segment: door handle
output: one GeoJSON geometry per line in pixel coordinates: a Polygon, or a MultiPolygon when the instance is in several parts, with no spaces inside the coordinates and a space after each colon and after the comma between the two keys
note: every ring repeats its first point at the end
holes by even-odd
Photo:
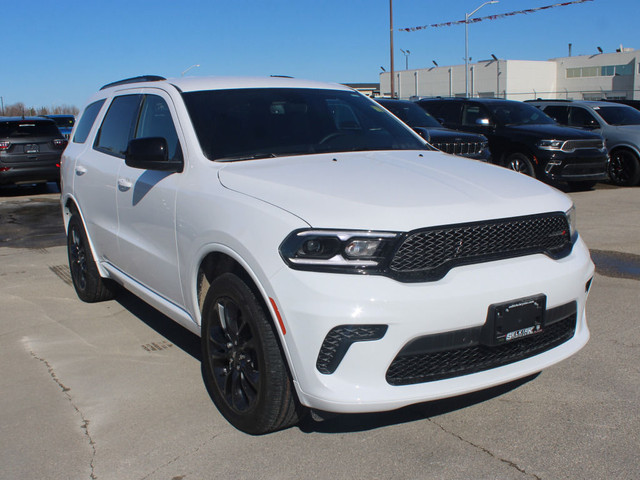
{"type": "Polygon", "coordinates": [[[117,184],[118,182],[118,189],[121,191],[127,191],[132,187],[132,183],[131,180],[124,178],[119,178],[117,184]]]}
{"type": "Polygon", "coordinates": [[[75,167],[75,171],[76,175],[81,176],[87,173],[87,169],[83,166],[80,165],[75,167]]]}

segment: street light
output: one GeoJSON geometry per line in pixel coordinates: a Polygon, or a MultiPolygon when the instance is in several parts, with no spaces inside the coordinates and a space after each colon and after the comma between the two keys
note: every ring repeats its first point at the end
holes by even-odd
{"type": "Polygon", "coordinates": [[[408,70],[408,56],[410,55],[410,51],[409,50],[405,50],[401,49],[400,50],[405,56],[405,70],[408,70]]]}
{"type": "Polygon", "coordinates": [[[471,13],[465,14],[465,96],[468,97],[469,96],[468,87],[469,58],[468,33],[468,27],[469,19],[479,10],[486,5],[499,3],[499,0],[491,0],[485,2],[475,9],[471,13]]]}
{"type": "Polygon", "coordinates": [[[183,76],[190,70],[197,67],[200,67],[200,64],[195,64],[189,67],[181,73],[181,76],[183,76]]]}

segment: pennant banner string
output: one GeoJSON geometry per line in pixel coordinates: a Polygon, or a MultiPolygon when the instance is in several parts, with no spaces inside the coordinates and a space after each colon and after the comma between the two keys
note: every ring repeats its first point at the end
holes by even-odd
{"type": "Polygon", "coordinates": [[[475,23],[487,20],[494,20],[520,14],[528,14],[548,9],[593,1],[594,0],[574,0],[555,4],[516,11],[500,14],[491,15],[483,17],[477,17],[466,20],[462,20],[428,25],[406,28],[401,28],[397,31],[410,32],[431,28],[446,27],[468,23],[475,23]]]}

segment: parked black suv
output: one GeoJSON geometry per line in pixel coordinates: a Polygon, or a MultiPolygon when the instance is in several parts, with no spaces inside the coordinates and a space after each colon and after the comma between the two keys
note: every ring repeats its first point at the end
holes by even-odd
{"type": "Polygon", "coordinates": [[[499,99],[436,98],[419,100],[417,103],[446,127],[459,130],[484,134],[488,139],[493,163],[501,165],[548,182],[559,180],[568,182],[577,188],[586,188],[598,181],[607,179],[606,169],[608,157],[602,136],[595,133],[560,126],[552,119],[537,108],[522,102],[499,99]]]}
{"type": "Polygon", "coordinates": [[[0,117],[0,184],[39,183],[50,181],[60,182],[60,163],[61,155],[67,142],[53,120],[40,117],[0,117]]]}
{"type": "Polygon", "coordinates": [[[445,128],[432,116],[413,102],[404,100],[390,99],[376,99],[376,101],[412,128],[434,147],[446,153],[489,162],[490,156],[487,139],[484,135],[461,132],[445,128]]]}

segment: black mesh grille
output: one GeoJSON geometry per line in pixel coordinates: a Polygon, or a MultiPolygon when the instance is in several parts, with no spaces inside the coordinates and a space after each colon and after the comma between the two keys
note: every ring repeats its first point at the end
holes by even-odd
{"type": "Polygon", "coordinates": [[[587,140],[584,139],[580,140],[571,140],[565,141],[561,150],[570,152],[579,149],[603,149],[603,144],[602,140],[596,139],[593,140],[589,139],[587,140]]]}
{"type": "Polygon", "coordinates": [[[551,349],[571,339],[575,333],[576,323],[576,314],[572,315],[545,328],[543,332],[523,339],[492,347],[477,345],[471,347],[412,355],[403,355],[402,352],[395,358],[388,370],[386,376],[387,382],[392,385],[405,385],[439,380],[487,370],[525,359],[551,349]]]}
{"type": "Polygon", "coordinates": [[[459,155],[473,155],[481,153],[485,149],[486,144],[482,142],[436,142],[431,145],[442,151],[450,154],[459,155]]]}
{"type": "Polygon", "coordinates": [[[570,248],[570,235],[568,223],[565,215],[561,213],[507,219],[482,223],[463,224],[419,230],[409,233],[394,254],[389,266],[392,273],[400,279],[409,280],[434,280],[442,277],[455,265],[474,263],[536,253],[543,253],[553,256],[560,256],[570,248]]]}
{"type": "Polygon", "coordinates": [[[332,329],[325,338],[317,358],[316,367],[320,373],[327,374],[333,373],[337,368],[350,346],[355,342],[377,340],[383,337],[387,330],[387,325],[342,325],[332,329]]]}

